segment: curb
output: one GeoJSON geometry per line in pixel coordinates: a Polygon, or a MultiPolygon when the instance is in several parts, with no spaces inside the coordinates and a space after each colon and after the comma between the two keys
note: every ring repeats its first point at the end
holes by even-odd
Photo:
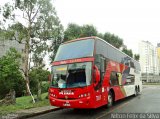
{"type": "Polygon", "coordinates": [[[54,111],[57,111],[63,108],[56,107],[58,108],[50,109],[43,111],[35,113],[30,113],[23,115],[17,117],[16,119],[23,119],[36,116],[39,115],[47,113],[54,111]]]}

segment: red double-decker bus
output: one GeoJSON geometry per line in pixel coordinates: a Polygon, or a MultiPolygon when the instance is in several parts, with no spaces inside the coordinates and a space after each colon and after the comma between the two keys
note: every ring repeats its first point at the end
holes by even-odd
{"type": "Polygon", "coordinates": [[[142,91],[142,83],[140,79],[140,64],[136,61],[130,57],[114,47],[105,41],[97,37],[84,37],[86,38],[81,38],[67,42],[63,43],[59,48],[56,55],[55,59],[52,65],[51,81],[49,91],[49,99],[51,105],[60,107],[65,108],[97,108],[104,105],[112,106],[113,102],[131,95],[136,95],[142,91]]]}

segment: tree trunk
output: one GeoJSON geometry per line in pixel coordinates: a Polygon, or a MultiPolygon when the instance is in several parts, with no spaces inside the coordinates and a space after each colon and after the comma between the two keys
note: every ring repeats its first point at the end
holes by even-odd
{"type": "Polygon", "coordinates": [[[29,87],[26,85],[29,85],[29,69],[28,71],[29,67],[29,61],[28,63],[29,57],[29,48],[30,34],[30,28],[28,28],[28,36],[26,40],[25,49],[25,58],[24,56],[25,60],[25,67],[24,68],[26,69],[24,70],[25,72],[26,87],[26,95],[27,95],[31,94],[29,93],[30,91],[29,87]]]}
{"type": "Polygon", "coordinates": [[[27,87],[29,90],[29,94],[31,95],[33,103],[35,103],[35,100],[31,92],[28,84],[27,83],[27,87]]]}
{"type": "Polygon", "coordinates": [[[38,79],[38,89],[37,96],[38,100],[42,100],[41,95],[41,83],[38,79]]]}
{"type": "Polygon", "coordinates": [[[29,81],[28,68],[28,61],[29,55],[28,51],[29,51],[28,45],[30,44],[26,43],[25,46],[25,74],[26,88],[26,95],[27,95],[31,94],[28,92],[30,92],[28,86],[26,85],[29,85],[29,81]]]}
{"type": "Polygon", "coordinates": [[[25,58],[24,56],[25,61],[25,65],[24,69],[26,69],[24,71],[26,83],[26,95],[29,95],[29,93],[32,98],[34,104],[35,102],[34,98],[30,90],[29,83],[29,61],[28,63],[29,59],[29,53],[30,39],[31,28],[31,24],[29,22],[28,31],[28,36],[26,40],[25,47],[25,58]]]}

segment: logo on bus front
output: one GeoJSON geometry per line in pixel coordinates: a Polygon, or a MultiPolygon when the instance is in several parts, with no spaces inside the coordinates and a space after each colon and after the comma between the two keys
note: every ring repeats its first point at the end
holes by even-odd
{"type": "Polygon", "coordinates": [[[64,95],[74,95],[74,92],[70,90],[61,90],[59,93],[59,94],[64,95]]]}
{"type": "Polygon", "coordinates": [[[68,96],[65,96],[66,101],[68,98],[68,96]]]}

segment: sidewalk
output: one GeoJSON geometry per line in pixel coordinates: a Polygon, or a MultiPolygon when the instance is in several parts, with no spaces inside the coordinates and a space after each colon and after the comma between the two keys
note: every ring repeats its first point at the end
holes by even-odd
{"type": "Polygon", "coordinates": [[[51,106],[43,106],[45,107],[40,107],[28,109],[17,111],[15,117],[16,119],[19,118],[17,119],[22,119],[34,116],[41,114],[42,114],[54,111],[61,109],[62,108],[51,106]]]}
{"type": "Polygon", "coordinates": [[[42,106],[44,107],[39,107],[27,109],[16,111],[18,112],[11,113],[4,115],[0,115],[0,119],[23,119],[35,116],[42,114],[48,113],[54,111],[59,110],[62,108],[51,106],[42,106]]]}

